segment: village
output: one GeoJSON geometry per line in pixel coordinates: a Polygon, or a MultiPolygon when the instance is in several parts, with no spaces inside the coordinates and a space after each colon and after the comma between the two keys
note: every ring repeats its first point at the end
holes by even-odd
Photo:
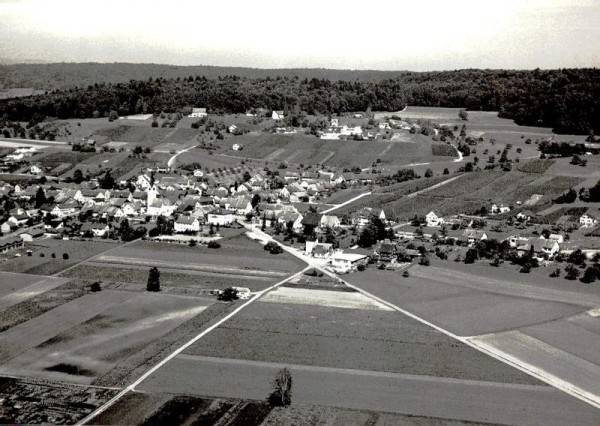
{"type": "MultiPolygon", "coordinates": [[[[15,169],[12,164],[37,178],[29,183],[2,183],[0,189],[4,210],[1,229],[0,251],[5,256],[21,256],[29,243],[44,238],[87,240],[106,239],[128,241],[138,239],[191,245],[217,243],[222,228],[250,225],[316,259],[336,273],[355,272],[375,263],[379,268],[398,269],[412,262],[427,263],[429,255],[444,260],[470,262],[488,258],[495,267],[506,260],[521,266],[521,272],[529,272],[532,266],[546,266],[571,259],[574,252],[577,265],[585,265],[583,258],[590,260],[599,258],[600,249],[597,213],[591,213],[585,208],[554,217],[553,221],[544,220],[547,212],[529,209],[542,195],[510,205],[502,203],[483,204],[478,212],[467,211],[445,216],[434,210],[405,222],[389,219],[383,209],[367,202],[376,182],[383,178],[370,168],[353,170],[329,166],[289,169],[285,163],[227,175],[192,167],[178,168],[173,158],[167,166],[161,165],[141,169],[126,180],[116,181],[109,170],[96,177],[85,176],[77,168],[66,180],[49,176],[35,163],[36,146],[17,147],[2,159],[5,170],[15,169]],[[340,204],[328,204],[328,198],[335,196],[346,201],[340,204]],[[353,211],[352,202],[362,198],[362,203],[353,211]],[[338,197],[344,193],[351,193],[353,197],[338,197]],[[494,241],[491,253],[489,241],[494,241]]],[[[323,139],[348,138],[365,141],[383,137],[392,140],[403,132],[411,134],[432,128],[438,136],[440,127],[430,122],[403,120],[394,114],[381,120],[369,120],[369,127],[377,126],[378,131],[363,130],[360,125],[342,125],[336,117],[317,136],[323,139]]],[[[284,120],[284,111],[272,111],[273,133],[295,134],[298,128],[277,126],[284,120]]],[[[188,116],[205,120],[208,115],[205,108],[193,108],[188,116]]],[[[226,142],[243,133],[237,125],[230,125],[226,142]]],[[[251,110],[246,116],[266,115],[264,110],[251,110]]],[[[368,113],[354,113],[349,119],[364,119],[368,113]]],[[[233,144],[233,151],[243,151],[243,144],[233,144]]],[[[579,270],[569,274],[577,279],[579,270]]],[[[86,144],[95,147],[95,140],[86,144]]],[[[452,132],[443,127],[445,134],[452,132]]]]}

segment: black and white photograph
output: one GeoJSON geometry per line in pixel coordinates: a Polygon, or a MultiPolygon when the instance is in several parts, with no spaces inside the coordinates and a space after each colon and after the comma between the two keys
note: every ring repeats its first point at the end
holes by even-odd
{"type": "Polygon", "coordinates": [[[0,425],[281,426],[600,425],[600,0],[462,0],[282,1],[0,0],[0,425]]]}

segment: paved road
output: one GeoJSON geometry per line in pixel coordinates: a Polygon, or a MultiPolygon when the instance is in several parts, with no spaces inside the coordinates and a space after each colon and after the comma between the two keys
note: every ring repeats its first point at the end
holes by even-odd
{"type": "Polygon", "coordinates": [[[352,203],[359,199],[372,194],[372,192],[368,191],[370,192],[363,193],[347,201],[340,204],[334,206],[322,212],[322,214],[326,214],[333,211],[338,209],[344,206],[352,203]]]}
{"type": "MultiPolygon", "coordinates": [[[[600,412],[585,404],[551,387],[494,383],[368,371],[296,365],[287,365],[293,377],[293,403],[312,404],[357,409],[364,409],[457,420],[508,424],[581,425],[600,423],[600,412]]],[[[282,364],[195,356],[181,354],[139,386],[138,390],[150,392],[184,393],[209,396],[247,398],[263,400],[271,390],[270,383],[282,364]]]]}

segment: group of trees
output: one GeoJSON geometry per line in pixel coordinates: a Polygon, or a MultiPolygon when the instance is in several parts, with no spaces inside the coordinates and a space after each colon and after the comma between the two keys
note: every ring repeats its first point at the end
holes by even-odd
{"type": "MultiPolygon", "coordinates": [[[[408,104],[413,105],[443,107],[461,107],[471,110],[499,111],[500,116],[514,119],[518,124],[552,127],[556,132],[584,134],[600,131],[600,87],[597,83],[600,73],[599,69],[563,69],[524,71],[469,70],[418,73],[412,72],[398,73],[395,77],[361,81],[343,80],[333,81],[322,78],[277,77],[247,78],[228,76],[209,79],[205,77],[165,79],[132,80],[128,83],[107,84],[99,83],[83,88],[55,90],[46,94],[0,101],[0,115],[12,121],[31,121],[34,117],[87,118],[98,116],[111,117],[143,113],[180,112],[192,105],[201,105],[216,113],[243,113],[251,108],[282,109],[289,113],[297,111],[303,114],[339,114],[351,111],[365,111],[369,109],[383,111],[398,111],[408,104]]],[[[468,115],[464,109],[459,116],[466,120],[468,115]]]]}

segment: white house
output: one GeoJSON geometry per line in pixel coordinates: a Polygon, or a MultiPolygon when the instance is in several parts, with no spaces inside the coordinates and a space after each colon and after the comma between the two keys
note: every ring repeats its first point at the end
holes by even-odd
{"type": "Polygon", "coordinates": [[[42,173],[42,169],[38,166],[36,165],[32,165],[30,169],[30,173],[33,174],[38,174],[42,173]]]}
{"type": "Polygon", "coordinates": [[[432,211],[431,211],[425,216],[426,223],[428,227],[438,227],[444,224],[445,222],[443,218],[439,217],[432,211]]]}
{"type": "Polygon", "coordinates": [[[580,217],[579,222],[581,227],[583,228],[587,228],[592,227],[598,223],[598,221],[595,217],[588,214],[584,214],[580,217]]]}
{"type": "Polygon", "coordinates": [[[321,215],[320,226],[322,228],[336,228],[340,227],[341,223],[340,218],[334,215],[323,215],[322,217],[321,215]]]}
{"type": "Polygon", "coordinates": [[[326,243],[320,243],[317,241],[306,241],[305,252],[306,254],[315,258],[325,259],[330,257],[333,253],[333,249],[332,244],[326,243]]]}
{"type": "Polygon", "coordinates": [[[234,217],[233,213],[228,211],[224,209],[219,208],[219,209],[214,210],[207,214],[207,223],[209,224],[222,226],[227,225],[231,225],[234,221],[234,217]]]}
{"type": "Polygon", "coordinates": [[[357,269],[358,265],[365,263],[367,259],[366,255],[351,253],[335,252],[331,257],[329,263],[336,272],[345,273],[353,271],[357,269]]]}
{"type": "Polygon", "coordinates": [[[205,108],[192,108],[192,113],[187,117],[196,118],[203,117],[207,117],[207,109],[205,108]]]}
{"type": "Polygon", "coordinates": [[[272,113],[272,119],[276,120],[280,120],[284,119],[284,113],[282,110],[276,111],[274,110],[272,113]]]}
{"type": "Polygon", "coordinates": [[[197,218],[193,216],[180,216],[174,223],[174,231],[178,233],[191,232],[198,232],[200,228],[199,222],[197,218]]]}
{"type": "Polygon", "coordinates": [[[496,204],[492,204],[490,211],[493,214],[499,214],[506,213],[510,212],[510,207],[502,204],[499,206],[496,204]]]}

